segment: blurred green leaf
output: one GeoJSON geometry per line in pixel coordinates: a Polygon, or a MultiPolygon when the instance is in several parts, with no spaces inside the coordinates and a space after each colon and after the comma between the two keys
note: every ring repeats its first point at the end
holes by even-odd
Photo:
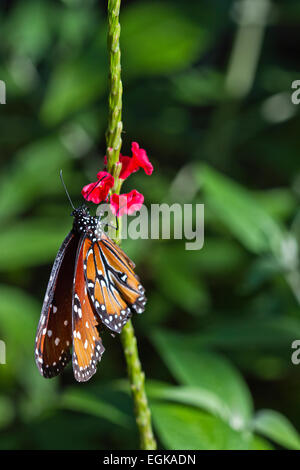
{"type": "Polygon", "coordinates": [[[260,410],[255,416],[253,422],[253,426],[254,430],[278,444],[289,449],[293,449],[300,450],[300,435],[294,427],[286,417],[276,411],[270,410],[260,410]]]}
{"type": "Polygon", "coordinates": [[[147,305],[149,310],[152,314],[146,317],[142,320],[144,330],[155,327],[160,324],[164,323],[168,318],[172,317],[173,309],[174,308],[171,302],[163,294],[159,292],[154,291],[148,301],[147,305]]]}
{"type": "MultiPolygon", "coordinates": [[[[31,350],[27,360],[22,366],[22,374],[17,378],[21,386],[22,384],[22,395],[19,401],[19,411],[23,421],[27,423],[38,420],[46,414],[53,413],[53,411],[57,409],[57,405],[59,398],[58,386],[59,384],[59,378],[55,378],[52,380],[47,380],[42,376],[40,374],[35,363],[34,356],[34,344],[30,343],[31,350]]],[[[37,318],[35,327],[33,333],[34,335],[37,327],[38,319],[37,318]]]]}
{"type": "Polygon", "coordinates": [[[204,347],[217,347],[234,351],[239,351],[243,349],[256,350],[259,348],[264,351],[273,348],[289,350],[291,343],[296,337],[300,337],[300,321],[296,318],[281,317],[277,318],[266,318],[262,316],[253,316],[240,319],[228,319],[225,321],[217,322],[212,326],[206,328],[200,333],[190,336],[190,343],[200,344],[204,347]]]}
{"type": "Polygon", "coordinates": [[[245,253],[241,246],[235,240],[228,240],[221,238],[206,236],[205,239],[205,245],[204,249],[192,252],[190,257],[188,253],[185,253],[185,258],[188,258],[191,267],[205,273],[219,277],[223,276],[227,273],[231,274],[243,266],[246,261],[245,253]]]}
{"type": "MultiPolygon", "coordinates": [[[[224,321],[215,321],[213,325],[203,328],[201,332],[197,332],[188,334],[183,334],[169,330],[164,330],[160,329],[154,336],[155,342],[158,336],[159,345],[163,342],[163,337],[168,337],[172,345],[178,346],[178,350],[182,350],[180,344],[188,344],[191,350],[200,352],[214,348],[236,352],[243,351],[259,351],[278,350],[282,349],[289,354],[292,341],[296,338],[300,336],[300,321],[296,318],[281,317],[279,318],[266,318],[262,316],[256,316],[252,315],[241,319],[229,318],[224,321]]],[[[162,351],[164,349],[162,344],[162,351]]]]}
{"type": "Polygon", "coordinates": [[[177,305],[189,313],[197,315],[201,315],[206,311],[210,301],[207,289],[201,278],[196,276],[191,268],[191,264],[188,260],[192,257],[187,255],[183,245],[172,247],[167,244],[162,243],[161,245],[156,247],[156,251],[151,257],[151,262],[155,276],[158,282],[158,288],[170,302],[177,305]],[[167,256],[168,262],[164,262],[167,256]],[[169,288],[172,284],[172,289],[169,288]]]}
{"type": "Polygon", "coordinates": [[[251,441],[249,448],[249,450],[274,450],[274,447],[267,441],[259,436],[254,435],[251,441]]]}
{"type": "MultiPolygon", "coordinates": [[[[23,385],[26,390],[27,396],[23,392],[22,399],[29,402],[25,406],[31,407],[33,414],[42,409],[42,406],[38,406],[38,401],[43,402],[47,406],[51,401],[46,392],[54,389],[54,382],[46,381],[39,374],[34,361],[34,345],[35,337],[41,306],[36,300],[25,292],[18,288],[1,284],[0,287],[0,338],[6,343],[6,364],[0,367],[0,379],[6,382],[8,378],[19,380],[19,384],[23,385]],[[44,389],[41,395],[41,401],[38,396],[41,389],[37,381],[43,381],[44,389]]],[[[49,396],[55,396],[51,392],[49,396]]]]}
{"type": "Polygon", "coordinates": [[[38,301],[19,288],[1,284],[0,287],[0,327],[3,338],[7,345],[7,367],[13,367],[14,363],[22,360],[24,355],[33,354],[34,348],[34,339],[40,311],[40,306],[38,301]]]}
{"type": "Polygon", "coordinates": [[[0,380],[7,384],[7,379],[17,380],[22,388],[22,394],[19,401],[19,407],[21,415],[25,421],[38,417],[45,409],[53,408],[56,397],[55,391],[56,387],[56,381],[46,381],[39,373],[36,367],[34,359],[34,341],[40,310],[40,305],[31,297],[17,288],[3,285],[0,285],[0,337],[6,342],[6,364],[0,368],[0,380]]]}
{"type": "MultiPolygon", "coordinates": [[[[200,274],[204,273],[216,276],[223,276],[227,272],[231,273],[241,267],[247,260],[244,249],[234,240],[228,240],[220,238],[205,236],[205,246],[202,250],[186,251],[181,241],[177,243],[156,243],[155,251],[151,256],[151,261],[154,267],[157,272],[159,281],[163,278],[162,272],[166,273],[167,278],[170,271],[178,272],[177,266],[180,265],[181,276],[189,279],[193,277],[192,285],[202,282],[203,277],[200,274]],[[165,259],[169,259],[166,267],[165,259]]],[[[155,244],[155,240],[151,243],[155,244]]]]}
{"type": "Polygon", "coordinates": [[[0,270],[12,270],[17,268],[38,265],[52,261],[61,244],[71,227],[70,220],[66,218],[58,224],[51,220],[35,218],[6,227],[0,234],[0,244],[6,247],[0,261],[0,270]]]}
{"type": "Polygon", "coordinates": [[[248,268],[248,272],[246,274],[244,282],[242,284],[241,291],[244,295],[248,295],[252,292],[255,291],[267,281],[272,279],[275,276],[281,272],[281,267],[276,259],[270,255],[266,255],[256,259],[248,268]]]}
{"type": "Polygon", "coordinates": [[[197,70],[188,70],[172,78],[172,82],[174,90],[173,91],[175,99],[191,106],[195,106],[213,104],[221,99],[223,94],[223,78],[221,74],[211,69],[201,69],[197,70]]]}
{"type": "Polygon", "coordinates": [[[147,394],[151,400],[162,400],[181,403],[187,405],[198,407],[213,414],[218,417],[226,420],[228,418],[226,410],[224,413],[224,404],[217,394],[207,389],[200,387],[178,386],[170,386],[169,384],[148,380],[147,383],[147,394]]]}
{"type": "Polygon", "coordinates": [[[207,414],[194,408],[180,405],[170,404],[155,404],[151,406],[156,430],[166,449],[171,450],[182,450],[186,449],[191,450],[211,450],[248,449],[250,435],[244,433],[240,433],[233,430],[221,420],[213,416],[207,414]]]}
{"type": "Polygon", "coordinates": [[[50,136],[30,144],[21,150],[16,154],[12,165],[9,170],[2,173],[0,183],[0,218],[3,219],[19,214],[31,204],[44,195],[48,196],[62,190],[61,183],[59,177],[59,171],[66,163],[69,159],[70,155],[56,136],[50,136]]]}
{"type": "Polygon", "coordinates": [[[147,2],[132,4],[125,9],[121,17],[122,29],[123,69],[126,76],[165,74],[185,68],[203,53],[208,41],[208,32],[202,27],[184,15],[182,10],[177,8],[173,3],[147,2]]]}
{"type": "Polygon", "coordinates": [[[171,264],[165,264],[163,260],[164,268],[160,270],[160,275],[156,277],[159,281],[159,288],[170,301],[176,304],[186,311],[196,315],[200,315],[204,313],[207,308],[208,302],[208,294],[206,291],[205,285],[201,283],[200,279],[195,279],[191,272],[188,276],[184,271],[178,269],[174,271],[171,264]],[[172,291],[170,291],[170,285],[172,285],[172,291]]]}
{"type": "Polygon", "coordinates": [[[294,213],[297,207],[297,202],[291,190],[284,188],[275,188],[275,189],[260,191],[253,194],[257,201],[259,205],[263,207],[265,211],[278,221],[286,220],[289,217],[294,213]]]}
{"type": "Polygon", "coordinates": [[[70,388],[66,390],[61,398],[61,406],[67,409],[90,414],[107,420],[124,427],[128,427],[130,422],[127,415],[119,409],[106,401],[104,401],[101,397],[92,395],[87,392],[73,388],[70,388]]]}
{"type": "Polygon", "coordinates": [[[56,18],[59,20],[56,24],[60,36],[63,41],[73,48],[77,47],[80,48],[81,44],[94,33],[100,21],[99,15],[101,11],[100,9],[94,10],[88,5],[82,3],[75,5],[73,7],[58,8],[61,10],[57,12],[56,18]]]}
{"type": "Polygon", "coordinates": [[[196,176],[205,194],[207,203],[216,213],[225,226],[233,233],[246,248],[256,253],[278,250],[284,238],[283,233],[280,227],[270,215],[259,205],[254,196],[244,188],[235,182],[217,172],[208,166],[202,165],[198,170],[196,176]]]}
{"type": "Polygon", "coordinates": [[[42,57],[50,43],[54,23],[55,19],[53,15],[54,12],[52,3],[46,2],[41,2],[37,0],[28,0],[26,3],[18,2],[10,14],[5,25],[3,37],[13,51],[15,55],[21,55],[28,56],[32,59],[36,60],[42,57]]]}
{"type": "Polygon", "coordinates": [[[88,54],[77,59],[68,60],[59,64],[54,70],[53,75],[50,80],[43,104],[41,110],[41,117],[43,121],[50,125],[56,125],[72,114],[79,110],[100,96],[104,94],[106,87],[107,74],[103,54],[104,50],[99,47],[98,54],[88,54]],[[102,59],[103,64],[100,65],[102,59]]]}
{"type": "Polygon", "coordinates": [[[5,427],[9,425],[12,421],[14,417],[15,411],[14,413],[14,408],[13,404],[10,399],[6,396],[4,395],[0,395],[0,430],[5,427]]]}
{"type": "Polygon", "coordinates": [[[241,429],[246,427],[252,415],[252,402],[250,394],[247,387],[239,373],[229,362],[222,357],[215,354],[203,351],[201,344],[197,345],[196,342],[191,343],[189,336],[170,334],[166,331],[162,332],[158,331],[153,335],[154,341],[167,365],[173,374],[180,383],[192,387],[198,387],[205,393],[214,399],[214,406],[222,418],[227,420],[231,427],[235,429],[241,429]]]}

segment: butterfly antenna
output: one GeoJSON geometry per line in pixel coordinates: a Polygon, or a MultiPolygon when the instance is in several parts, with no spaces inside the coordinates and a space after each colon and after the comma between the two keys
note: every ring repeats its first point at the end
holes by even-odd
{"type": "Polygon", "coordinates": [[[88,198],[90,195],[102,181],[104,179],[108,177],[106,175],[104,176],[95,183],[94,184],[92,188],[85,197],[85,199],[89,200],[88,199],[88,198]]]}
{"type": "Polygon", "coordinates": [[[62,170],[60,170],[60,175],[61,181],[65,190],[65,192],[68,198],[72,208],[73,208],[74,211],[75,209],[75,208],[70,196],[68,192],[67,188],[63,179],[62,170]]]}

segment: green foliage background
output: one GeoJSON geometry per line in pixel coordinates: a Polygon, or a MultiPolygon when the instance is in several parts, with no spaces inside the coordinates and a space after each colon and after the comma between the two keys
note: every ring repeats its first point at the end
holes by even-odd
{"type": "MultiPolygon", "coordinates": [[[[145,314],[134,319],[159,448],[174,449],[241,449],[300,448],[299,368],[291,363],[292,341],[300,338],[299,211],[300,180],[299,167],[299,110],[290,100],[292,81],[298,79],[300,4],[295,0],[234,2],[230,0],[170,1],[133,0],[122,2],[121,37],[124,90],[124,155],[130,151],[130,142],[136,139],[147,152],[156,169],[151,179],[141,172],[130,177],[124,190],[136,188],[145,194],[147,204],[164,202],[205,203],[205,244],[201,251],[185,251],[183,241],[125,241],[124,250],[133,258],[147,289],[149,301],[145,314]]],[[[7,83],[7,104],[0,107],[1,170],[0,183],[0,336],[7,346],[7,365],[0,365],[0,449],[134,449],[139,445],[126,378],[126,370],[119,339],[104,335],[106,351],[96,376],[87,384],[75,384],[70,366],[60,378],[45,380],[37,372],[33,353],[35,332],[51,266],[58,247],[71,225],[70,209],[58,176],[61,167],[75,204],[81,204],[80,191],[102,167],[105,144],[104,134],[107,120],[107,71],[105,2],[74,0],[1,1],[0,79],[7,83]]]]}

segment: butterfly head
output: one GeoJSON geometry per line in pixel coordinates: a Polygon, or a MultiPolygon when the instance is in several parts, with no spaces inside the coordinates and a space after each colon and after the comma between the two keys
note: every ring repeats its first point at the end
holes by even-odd
{"type": "Polygon", "coordinates": [[[76,218],[85,217],[87,216],[88,218],[90,215],[90,213],[88,207],[84,204],[79,207],[74,209],[71,215],[76,218]]]}

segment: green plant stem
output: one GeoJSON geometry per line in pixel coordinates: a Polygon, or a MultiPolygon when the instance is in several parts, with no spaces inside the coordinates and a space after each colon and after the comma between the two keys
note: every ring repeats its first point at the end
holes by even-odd
{"type": "Polygon", "coordinates": [[[121,135],[123,126],[122,123],[122,94],[123,90],[121,78],[121,55],[119,39],[120,37],[120,28],[119,17],[121,0],[108,0],[108,34],[107,38],[109,58],[109,102],[108,125],[106,134],[108,163],[107,167],[109,172],[115,176],[116,168],[116,164],[119,160],[119,156],[122,143],[121,135]]]}
{"type": "Polygon", "coordinates": [[[121,334],[121,339],[127,364],[128,374],[131,390],[134,401],[136,420],[140,436],[140,447],[144,450],[154,450],[157,448],[155,439],[153,434],[151,422],[151,415],[145,391],[145,375],[142,369],[138,354],[137,343],[133,327],[132,322],[128,321],[121,334]]]}
{"type": "MultiPolygon", "coordinates": [[[[120,31],[119,16],[121,0],[108,0],[108,43],[109,65],[109,103],[108,126],[106,134],[108,165],[107,165],[108,171],[115,177],[115,184],[111,194],[119,194],[121,189],[122,182],[119,178],[121,167],[119,158],[122,142],[121,136],[122,130],[122,92],[121,69],[121,56],[119,40],[120,36],[120,31]]],[[[121,340],[127,365],[128,376],[134,403],[134,409],[140,436],[140,447],[144,450],[152,450],[156,449],[156,442],[153,434],[151,420],[151,415],[145,390],[145,375],[142,369],[138,354],[137,343],[132,322],[129,320],[123,329],[121,335],[121,340]]],[[[121,224],[119,220],[119,229],[116,235],[116,242],[120,244],[121,224]]]]}

